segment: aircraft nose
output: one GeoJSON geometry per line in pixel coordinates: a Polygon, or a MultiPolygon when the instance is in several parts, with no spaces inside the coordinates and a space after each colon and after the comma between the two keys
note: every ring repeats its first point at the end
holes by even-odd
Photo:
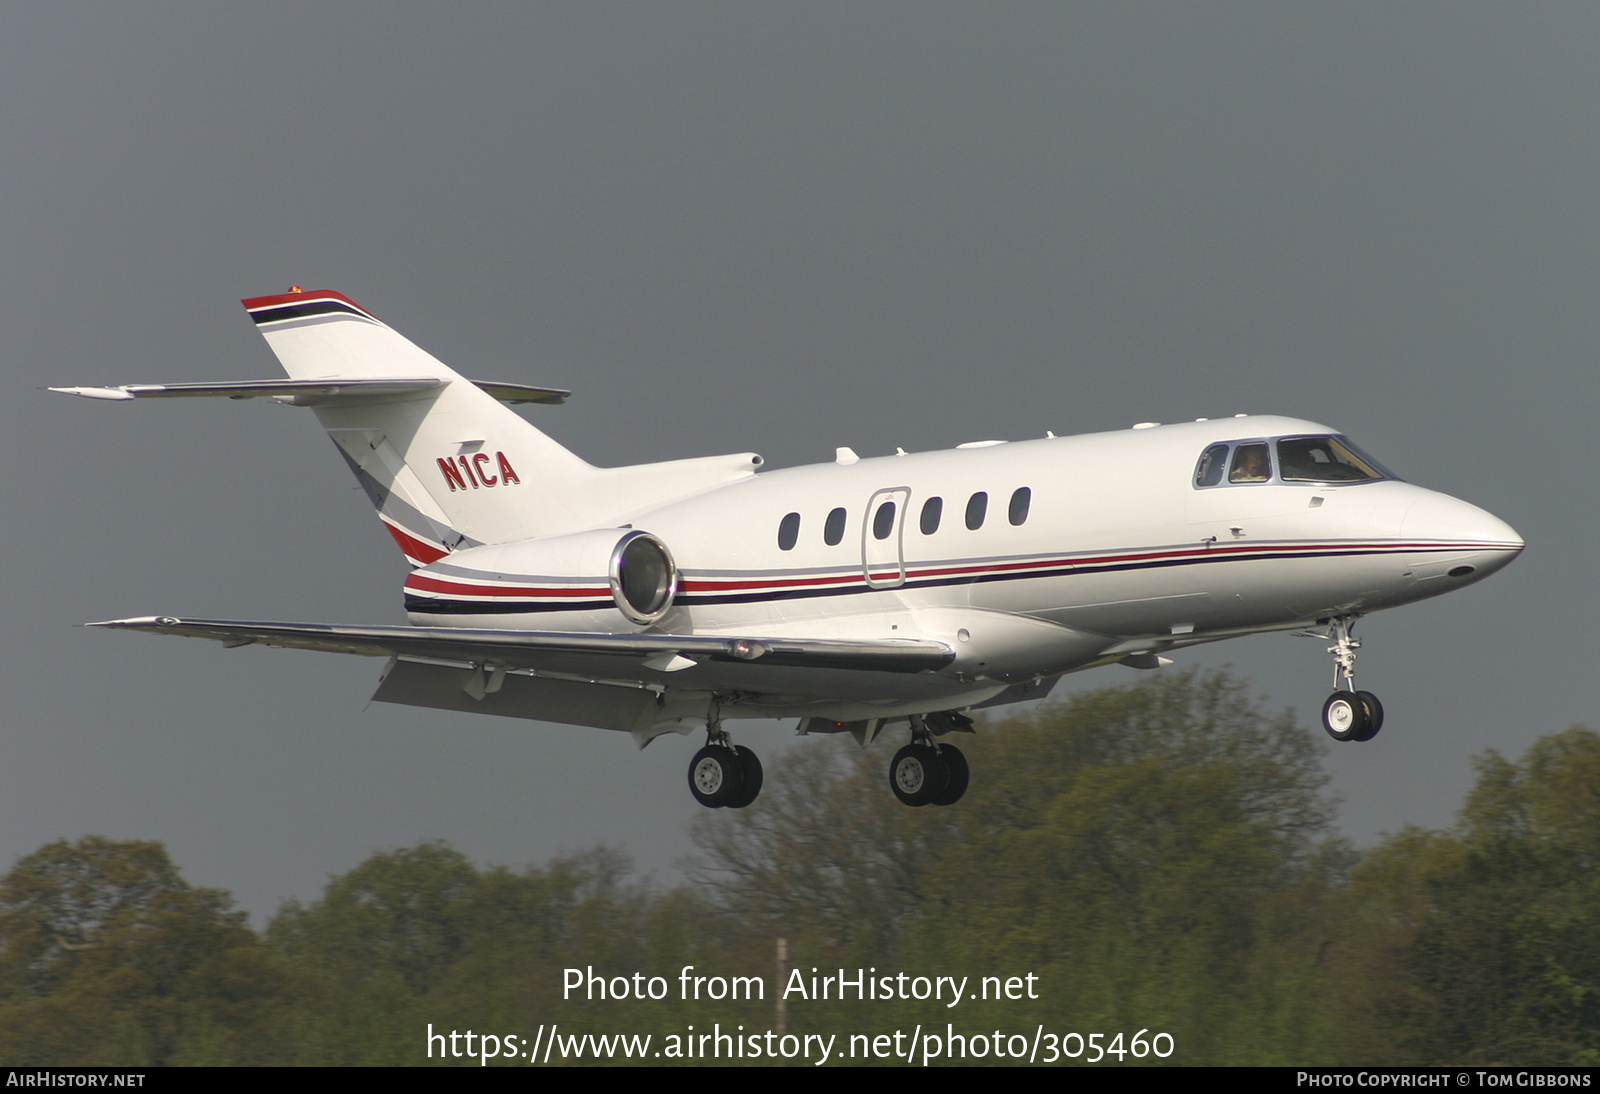
{"type": "Polygon", "coordinates": [[[1419,586],[1435,582],[1450,584],[1481,579],[1509,564],[1524,547],[1524,540],[1510,525],[1485,510],[1454,497],[1429,491],[1412,503],[1402,521],[1401,536],[1411,546],[1407,557],[1419,586]]]}

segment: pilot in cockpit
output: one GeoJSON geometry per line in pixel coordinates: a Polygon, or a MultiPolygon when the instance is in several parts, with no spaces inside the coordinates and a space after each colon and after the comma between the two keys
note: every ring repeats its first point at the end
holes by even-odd
{"type": "Polygon", "coordinates": [[[1229,483],[1252,483],[1268,481],[1271,477],[1271,467],[1266,444],[1247,444],[1239,446],[1235,453],[1229,475],[1229,483]]]}

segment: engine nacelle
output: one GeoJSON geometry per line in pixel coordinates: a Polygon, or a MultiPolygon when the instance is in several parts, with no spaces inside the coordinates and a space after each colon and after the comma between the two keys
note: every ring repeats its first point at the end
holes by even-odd
{"type": "MultiPolygon", "coordinates": [[[[646,531],[613,528],[505,544],[488,545],[455,552],[411,573],[405,584],[407,613],[461,623],[462,617],[479,617],[482,626],[495,627],[507,616],[537,616],[540,628],[583,626],[572,618],[550,619],[553,614],[618,611],[630,623],[643,626],[658,621],[671,607],[679,585],[679,573],[669,550],[659,538],[646,531]]],[[[592,619],[608,629],[616,619],[592,619]]]]}

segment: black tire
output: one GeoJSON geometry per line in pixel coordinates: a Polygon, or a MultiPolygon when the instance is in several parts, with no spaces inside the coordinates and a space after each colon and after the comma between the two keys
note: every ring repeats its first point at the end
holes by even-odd
{"type": "Polygon", "coordinates": [[[725,803],[727,808],[745,808],[756,800],[763,786],[764,776],[762,765],[755,753],[749,747],[738,747],[736,751],[742,776],[742,785],[736,796],[725,803]]]}
{"type": "Polygon", "coordinates": [[[1381,702],[1370,692],[1363,691],[1355,693],[1365,709],[1366,721],[1366,726],[1361,733],[1349,739],[1360,742],[1368,741],[1376,736],[1383,726],[1384,712],[1381,702]]]}
{"type": "Polygon", "coordinates": [[[889,779],[892,790],[902,803],[914,807],[928,804],[943,791],[949,781],[950,769],[930,746],[912,743],[897,751],[891,763],[889,779]]]}
{"type": "Polygon", "coordinates": [[[932,798],[931,804],[938,806],[952,805],[961,799],[968,788],[970,777],[970,768],[964,755],[955,745],[940,745],[939,756],[949,771],[949,778],[944,789],[932,798]]]}
{"type": "Polygon", "coordinates": [[[689,767],[688,779],[691,792],[699,803],[709,808],[719,808],[727,805],[739,795],[743,782],[743,767],[737,755],[732,749],[718,745],[708,745],[696,753],[689,767]]]}
{"type": "Polygon", "coordinates": [[[1322,719],[1325,730],[1334,740],[1342,742],[1363,739],[1359,736],[1369,725],[1367,708],[1356,692],[1336,691],[1325,702],[1322,714],[1322,719]]]}

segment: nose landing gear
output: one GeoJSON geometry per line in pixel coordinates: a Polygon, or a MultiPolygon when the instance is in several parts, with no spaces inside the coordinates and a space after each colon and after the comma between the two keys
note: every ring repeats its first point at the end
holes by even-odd
{"type": "Polygon", "coordinates": [[[1323,707],[1323,726],[1333,740],[1362,742],[1371,740],[1382,727],[1384,714],[1380,701],[1370,692],[1338,691],[1329,697],[1323,707]]]}
{"type": "Polygon", "coordinates": [[[1375,695],[1369,692],[1354,690],[1354,673],[1355,651],[1360,648],[1361,642],[1351,636],[1355,617],[1340,617],[1331,621],[1327,637],[1334,641],[1327,651],[1335,658],[1335,691],[1324,704],[1322,715],[1324,729],[1335,741],[1370,741],[1382,728],[1384,717],[1383,707],[1375,695]]]}

